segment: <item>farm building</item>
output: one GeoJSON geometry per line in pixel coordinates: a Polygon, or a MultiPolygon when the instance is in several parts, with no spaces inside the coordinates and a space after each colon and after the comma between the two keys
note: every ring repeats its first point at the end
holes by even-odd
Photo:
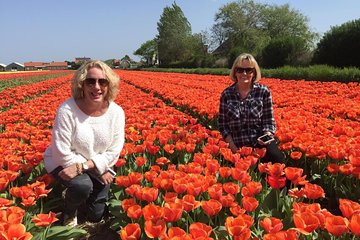
{"type": "Polygon", "coordinates": [[[26,72],[27,71],[42,70],[43,70],[46,64],[47,63],[39,62],[25,62],[24,64],[26,72]]]}
{"type": "Polygon", "coordinates": [[[44,69],[47,70],[66,70],[68,69],[68,65],[67,62],[51,62],[47,64],[46,65],[44,69]]]}
{"type": "Polygon", "coordinates": [[[54,62],[54,61],[49,63],[39,62],[28,62],[24,63],[25,67],[25,70],[29,71],[36,70],[66,70],[68,69],[68,65],[67,62],[54,62]]]}
{"type": "Polygon", "coordinates": [[[13,62],[9,64],[5,67],[6,72],[7,71],[24,71],[25,68],[24,65],[16,62],[13,62]]]}
{"type": "Polygon", "coordinates": [[[0,64],[0,72],[2,71],[6,71],[5,70],[6,65],[1,63],[0,64]]]}

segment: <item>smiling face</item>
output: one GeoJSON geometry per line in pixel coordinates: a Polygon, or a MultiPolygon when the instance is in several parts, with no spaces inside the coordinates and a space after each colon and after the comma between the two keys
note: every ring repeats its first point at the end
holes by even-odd
{"type": "Polygon", "coordinates": [[[83,83],[84,99],[86,103],[91,104],[96,104],[103,103],[107,100],[106,97],[108,93],[109,85],[107,84],[103,84],[106,77],[103,72],[101,68],[93,67],[88,70],[86,77],[86,79],[83,83]]]}
{"type": "Polygon", "coordinates": [[[256,72],[255,68],[254,67],[250,62],[248,59],[243,59],[243,60],[239,62],[239,63],[235,69],[235,75],[237,79],[238,84],[247,84],[251,85],[256,72]]]}

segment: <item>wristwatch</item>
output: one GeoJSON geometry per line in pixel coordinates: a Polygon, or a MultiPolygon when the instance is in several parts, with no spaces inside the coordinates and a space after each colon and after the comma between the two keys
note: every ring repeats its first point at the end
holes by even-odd
{"type": "Polygon", "coordinates": [[[82,168],[83,172],[86,172],[89,168],[89,167],[85,161],[83,164],[82,162],[82,168]]]}

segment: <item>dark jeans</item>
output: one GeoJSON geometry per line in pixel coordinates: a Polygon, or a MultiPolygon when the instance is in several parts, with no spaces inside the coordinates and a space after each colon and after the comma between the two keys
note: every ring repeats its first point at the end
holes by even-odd
{"type": "MultiPolygon", "coordinates": [[[[275,141],[273,141],[268,145],[266,145],[266,152],[265,156],[261,159],[261,162],[282,163],[285,163],[285,158],[284,153],[281,152],[278,147],[275,141]]],[[[257,144],[255,147],[259,148],[263,148],[264,146],[262,145],[257,144]]]]}
{"type": "Polygon", "coordinates": [[[67,188],[65,196],[64,208],[64,212],[70,216],[75,215],[78,209],[83,206],[86,219],[92,222],[96,222],[100,221],[105,211],[106,207],[106,203],[108,199],[108,195],[110,187],[110,184],[104,185],[98,180],[87,173],[82,174],[75,177],[69,181],[65,181],[58,176],[58,172],[63,168],[59,167],[52,172],[51,173],[57,180],[67,188]]]}

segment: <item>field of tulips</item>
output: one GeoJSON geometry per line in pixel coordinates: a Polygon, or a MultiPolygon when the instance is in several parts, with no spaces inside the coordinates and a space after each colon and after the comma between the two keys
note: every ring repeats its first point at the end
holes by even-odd
{"type": "MultiPolygon", "coordinates": [[[[278,130],[276,136],[280,146],[286,155],[287,161],[285,165],[260,163],[265,152],[261,149],[243,148],[233,155],[217,131],[216,120],[219,96],[222,90],[232,82],[228,77],[220,76],[130,71],[117,71],[121,78],[120,93],[115,101],[126,111],[126,142],[116,165],[117,176],[112,185],[109,203],[111,228],[118,232],[119,239],[145,239],[149,238],[172,239],[359,239],[360,232],[360,85],[352,83],[348,84],[262,79],[262,83],[268,86],[272,92],[278,130]]],[[[0,178],[1,202],[0,239],[67,239],[71,237],[87,237],[85,229],[59,226],[55,213],[61,200],[61,189],[44,170],[42,155],[51,140],[51,129],[57,107],[70,96],[70,74],[32,82],[0,75],[0,83],[6,80],[7,86],[0,90],[4,97],[0,102],[0,160],[2,168],[0,178]]]]}

